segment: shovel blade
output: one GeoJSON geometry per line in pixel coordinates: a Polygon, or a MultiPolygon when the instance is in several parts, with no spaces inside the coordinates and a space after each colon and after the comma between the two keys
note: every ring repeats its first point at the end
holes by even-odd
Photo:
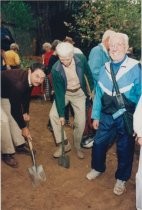
{"type": "Polygon", "coordinates": [[[59,157],[58,162],[59,165],[64,167],[65,168],[69,168],[70,166],[70,160],[68,155],[64,156],[59,157]]]}
{"type": "Polygon", "coordinates": [[[34,166],[33,166],[29,168],[28,169],[32,182],[33,186],[38,186],[39,185],[41,181],[46,181],[46,176],[44,171],[42,165],[40,165],[36,167],[34,166]]]}
{"type": "Polygon", "coordinates": [[[45,173],[42,165],[38,165],[40,166],[37,166],[37,172],[40,179],[40,180],[45,182],[46,180],[46,174],[45,173]]]}

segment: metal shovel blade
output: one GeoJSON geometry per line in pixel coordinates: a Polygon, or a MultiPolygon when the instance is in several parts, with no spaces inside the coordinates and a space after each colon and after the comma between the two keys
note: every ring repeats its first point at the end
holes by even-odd
{"type": "Polygon", "coordinates": [[[58,162],[59,165],[64,167],[65,168],[69,168],[70,166],[70,160],[68,155],[64,155],[64,156],[59,157],[58,162]]]}
{"type": "Polygon", "coordinates": [[[46,176],[44,171],[42,165],[38,165],[40,166],[33,166],[29,168],[28,169],[30,176],[32,180],[33,185],[36,186],[40,184],[40,182],[45,181],[46,181],[46,176]]]}

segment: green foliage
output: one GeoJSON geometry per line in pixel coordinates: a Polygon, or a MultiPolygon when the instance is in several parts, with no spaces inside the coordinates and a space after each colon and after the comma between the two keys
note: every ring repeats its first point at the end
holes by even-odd
{"type": "Polygon", "coordinates": [[[77,11],[74,15],[74,24],[69,23],[67,26],[69,27],[70,32],[71,32],[76,35],[78,34],[82,43],[82,46],[86,49],[90,49],[94,45],[101,41],[102,35],[103,34],[105,30],[110,29],[121,32],[125,33],[129,36],[130,42],[130,46],[134,47],[136,49],[140,49],[141,37],[141,1],[139,0],[95,0],[93,1],[88,1],[82,2],[82,6],[77,11]]]}
{"type": "Polygon", "coordinates": [[[35,25],[35,21],[32,15],[31,9],[27,4],[20,0],[18,1],[11,1],[13,0],[6,2],[2,2],[1,8],[2,16],[3,16],[5,21],[9,22],[15,25],[16,28],[22,30],[29,30],[29,29],[34,27],[35,25]]]}
{"type": "Polygon", "coordinates": [[[24,57],[25,56],[21,57],[21,64],[20,65],[21,69],[25,70],[29,70],[27,69],[34,63],[36,62],[34,61],[29,59],[24,57]]]}

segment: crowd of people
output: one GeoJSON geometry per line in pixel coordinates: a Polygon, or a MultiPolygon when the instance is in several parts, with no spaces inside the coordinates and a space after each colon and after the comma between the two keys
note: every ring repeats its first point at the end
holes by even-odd
{"type": "MultiPolygon", "coordinates": [[[[51,93],[50,95],[53,102],[49,115],[49,121],[48,125],[53,132],[57,148],[53,155],[56,159],[62,155],[61,134],[61,127],[65,125],[69,120],[69,106],[71,107],[74,120],[73,129],[74,146],[76,150],[76,154],[79,159],[85,159],[81,143],[86,121],[86,100],[88,96],[88,90],[87,86],[89,85],[93,102],[91,118],[94,131],[91,159],[91,171],[85,176],[89,180],[93,180],[106,171],[106,155],[109,147],[115,140],[117,151],[117,157],[118,163],[115,175],[116,182],[113,189],[113,193],[117,195],[122,195],[126,190],[126,183],[131,176],[134,152],[135,140],[137,140],[142,147],[142,126],[140,122],[142,110],[141,90],[141,63],[135,59],[131,58],[127,55],[129,47],[129,40],[126,34],[117,32],[110,30],[106,30],[102,37],[102,42],[92,49],[87,60],[82,51],[74,46],[75,43],[71,37],[65,37],[64,41],[54,40],[51,44],[47,42],[42,45],[44,52],[42,56],[43,63],[35,63],[29,67],[28,71],[20,71],[20,59],[18,55],[19,46],[15,42],[10,44],[8,49],[1,49],[1,53],[4,63],[1,75],[2,86],[1,93],[1,111],[2,141],[1,145],[2,159],[5,163],[12,167],[18,167],[18,163],[14,156],[15,152],[29,155],[30,152],[25,142],[27,138],[32,138],[27,123],[30,119],[29,110],[30,97],[32,88],[41,85],[46,78],[46,84],[50,85],[51,93]]],[[[142,183],[141,179],[142,173],[142,153],[140,155],[139,167],[136,178],[136,205],[137,209],[142,209],[142,183]]],[[[71,151],[71,145],[64,130],[64,138],[65,152],[71,151]]]]}

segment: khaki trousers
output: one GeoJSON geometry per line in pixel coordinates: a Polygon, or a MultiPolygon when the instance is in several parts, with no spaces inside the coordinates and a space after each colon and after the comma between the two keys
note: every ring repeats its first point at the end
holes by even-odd
{"type": "Polygon", "coordinates": [[[11,108],[10,103],[8,99],[1,99],[1,150],[2,154],[11,154],[15,153],[15,150],[14,145],[17,146],[18,146],[25,143],[25,140],[23,136],[22,135],[21,130],[18,125],[14,119],[11,114],[11,108]]]}
{"type": "MultiPolygon", "coordinates": [[[[65,105],[66,105],[70,102],[71,105],[74,111],[74,145],[76,149],[80,149],[80,145],[81,141],[85,126],[86,118],[85,109],[86,97],[82,89],[79,89],[78,91],[74,93],[67,91],[66,90],[65,99],[65,105]]],[[[52,106],[49,114],[55,137],[56,143],[60,143],[61,141],[61,125],[59,119],[59,114],[58,114],[55,102],[54,102],[52,106]]],[[[67,139],[66,133],[64,133],[64,139],[67,139]]]]}

